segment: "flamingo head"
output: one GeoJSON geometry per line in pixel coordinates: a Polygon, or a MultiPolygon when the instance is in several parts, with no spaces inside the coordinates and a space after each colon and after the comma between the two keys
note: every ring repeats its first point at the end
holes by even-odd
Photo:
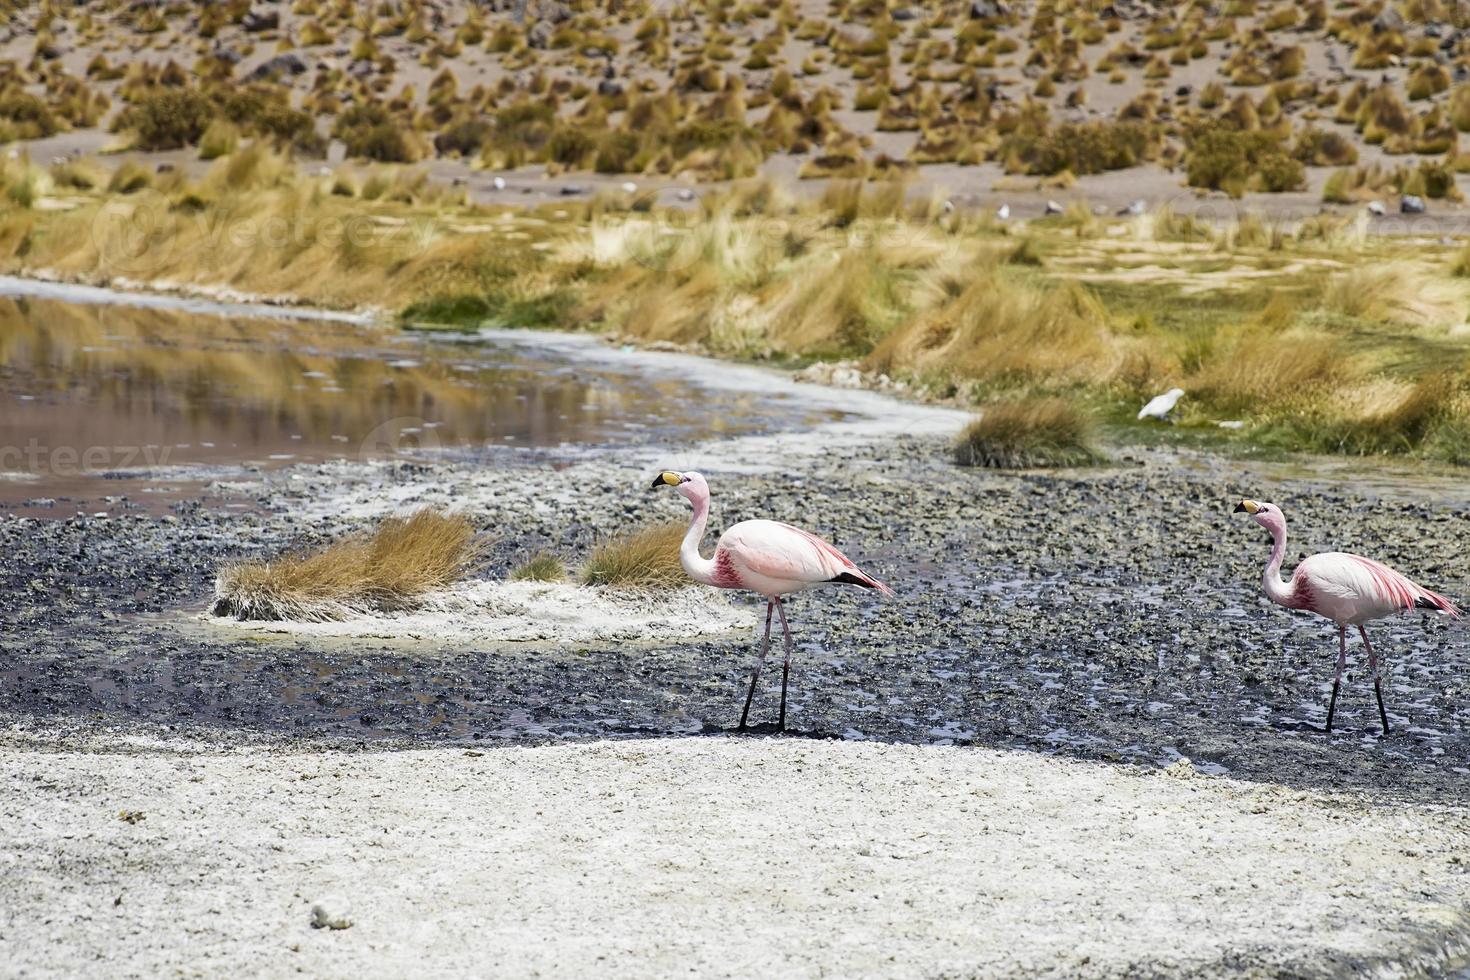
{"type": "Polygon", "coordinates": [[[665,486],[674,486],[679,494],[692,502],[709,499],[709,488],[705,479],[700,473],[692,471],[683,473],[665,470],[654,479],[651,489],[655,489],[665,486]]]}
{"type": "Polygon", "coordinates": [[[1254,521],[1275,535],[1285,530],[1285,521],[1283,512],[1274,504],[1245,499],[1234,508],[1234,512],[1244,512],[1250,515],[1254,521]]]}

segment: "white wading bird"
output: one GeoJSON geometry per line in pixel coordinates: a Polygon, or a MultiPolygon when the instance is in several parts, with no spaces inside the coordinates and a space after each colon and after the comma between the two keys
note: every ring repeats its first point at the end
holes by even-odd
{"type": "Polygon", "coordinates": [[[696,472],[679,473],[666,470],[653,480],[652,487],[672,486],[693,505],[692,522],[680,549],[681,564],[690,577],[696,581],[716,588],[753,590],[767,598],[767,613],[760,657],[754,670],[738,728],[745,730],[756,684],[768,653],[773,611],[780,615],[785,647],[778,731],[784,731],[788,680],[793,643],[781,596],[826,583],[845,583],[873,589],[888,597],[894,594],[886,585],[863,572],[836,548],[818,536],[788,524],[770,520],[745,520],[727,529],[717,541],[713,557],[706,560],[699,551],[709,517],[710,493],[705,477],[696,472]]]}
{"type": "Polygon", "coordinates": [[[1137,418],[1141,420],[1148,418],[1156,418],[1162,420],[1168,420],[1169,415],[1185,392],[1179,388],[1172,388],[1166,392],[1151,399],[1139,412],[1137,418]]]}
{"type": "Polygon", "coordinates": [[[1332,552],[1312,555],[1298,564],[1288,582],[1279,577],[1287,536],[1284,514],[1275,504],[1243,500],[1234,509],[1248,514],[1271,533],[1275,545],[1263,573],[1263,591],[1270,600],[1287,608],[1307,610],[1337,623],[1339,634],[1339,652],[1325,728],[1330,734],[1339,687],[1346,660],[1346,626],[1356,625],[1369,656],[1369,664],[1384,735],[1389,729],[1382,696],[1376,654],[1365,632],[1364,623],[1406,610],[1425,610],[1457,618],[1460,612],[1449,599],[1421,587],[1403,575],[1371,559],[1348,553],[1332,552]]]}

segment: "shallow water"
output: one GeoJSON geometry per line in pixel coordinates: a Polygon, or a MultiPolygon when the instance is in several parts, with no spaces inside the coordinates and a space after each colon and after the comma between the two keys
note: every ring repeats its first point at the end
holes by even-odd
{"type": "Polygon", "coordinates": [[[498,338],[403,333],[355,323],[242,316],[235,308],[149,308],[9,295],[0,291],[0,508],[39,517],[140,509],[154,512],[203,494],[205,482],[251,469],[314,461],[419,456],[438,449],[481,452],[501,447],[613,446],[766,432],[842,418],[841,412],[795,405],[782,396],[709,388],[613,358],[594,364],[567,351],[498,338]]]}

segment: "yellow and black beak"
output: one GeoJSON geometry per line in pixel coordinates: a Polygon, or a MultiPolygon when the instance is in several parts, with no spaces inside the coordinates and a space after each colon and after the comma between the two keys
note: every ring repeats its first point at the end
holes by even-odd
{"type": "Polygon", "coordinates": [[[1256,501],[1248,500],[1243,500],[1234,508],[1234,513],[1244,512],[1250,514],[1255,514],[1260,510],[1260,506],[1256,501]]]}
{"type": "Polygon", "coordinates": [[[652,483],[651,488],[656,489],[663,486],[677,486],[682,482],[682,478],[680,474],[669,471],[665,471],[658,475],[652,483]]]}

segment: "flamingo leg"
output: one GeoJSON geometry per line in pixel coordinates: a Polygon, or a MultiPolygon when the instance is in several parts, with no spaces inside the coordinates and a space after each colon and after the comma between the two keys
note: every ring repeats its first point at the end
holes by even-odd
{"type": "Polygon", "coordinates": [[[1359,625],[1359,631],[1369,655],[1369,664],[1379,711],[1383,734],[1386,735],[1390,732],[1381,691],[1381,682],[1378,670],[1376,653],[1373,649],[1363,626],[1359,625]]]}
{"type": "Polygon", "coordinates": [[[793,640],[784,611],[784,605],[778,597],[775,601],[776,609],[780,617],[783,630],[785,649],[785,656],[783,668],[782,686],[778,730],[784,733],[787,695],[787,686],[792,656],[793,640]]]}
{"type": "Polygon", "coordinates": [[[1339,691],[1341,678],[1344,672],[1346,663],[1346,654],[1345,625],[1339,624],[1339,656],[1337,660],[1336,672],[1329,704],[1325,729],[1328,734],[1332,731],[1332,722],[1335,711],[1335,706],[1339,691]]]}
{"type": "Polygon", "coordinates": [[[738,730],[742,731],[746,729],[748,716],[750,710],[757,681],[763,667],[768,651],[772,621],[773,604],[768,601],[767,613],[763,638],[759,660],[753,672],[738,730]]]}

